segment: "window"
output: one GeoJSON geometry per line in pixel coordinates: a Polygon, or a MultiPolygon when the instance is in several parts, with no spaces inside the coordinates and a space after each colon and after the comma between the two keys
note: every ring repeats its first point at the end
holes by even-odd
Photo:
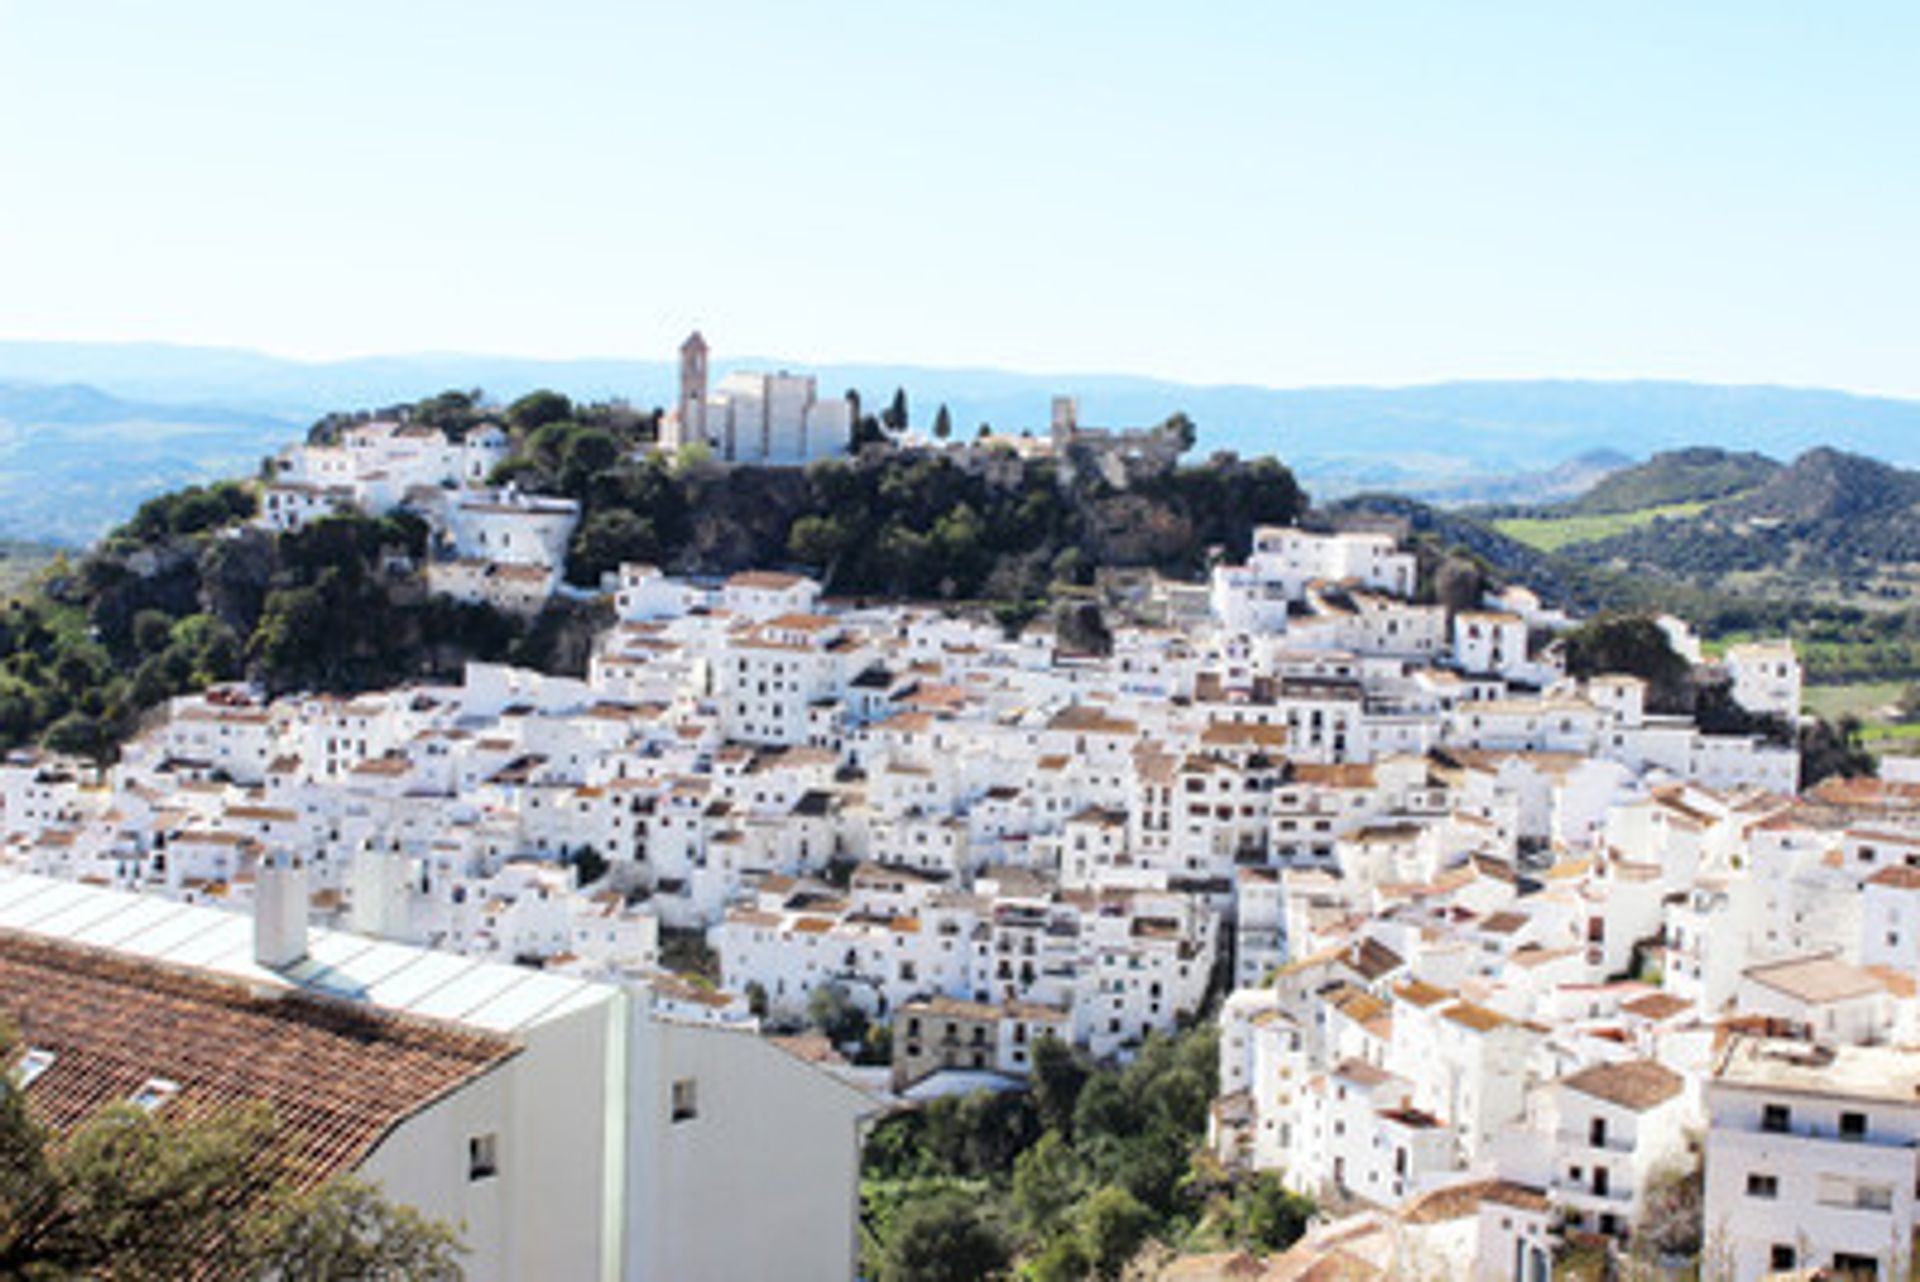
{"type": "Polygon", "coordinates": [[[180,1088],[177,1083],[164,1078],[150,1078],[130,1098],[131,1105],[144,1112],[152,1113],[161,1108],[179,1092],[180,1088]]]}
{"type": "Polygon", "coordinates": [[[684,1078],[673,1081],[671,1089],[671,1120],[676,1123],[695,1118],[698,1112],[696,1079],[684,1078]]]}
{"type": "Polygon", "coordinates": [[[1775,1200],[1778,1196],[1778,1181],[1775,1175],[1756,1173],[1749,1173],[1746,1182],[1746,1193],[1750,1197],[1775,1200]]]}
{"type": "Polygon", "coordinates": [[[57,1057],[53,1052],[43,1049],[30,1047],[22,1055],[15,1069],[19,1087],[23,1090],[31,1086],[33,1082],[51,1067],[57,1057]]]}
{"type": "Polygon", "coordinates": [[[1595,1167],[1593,1171],[1592,1188],[1593,1194],[1597,1196],[1608,1196],[1610,1192],[1610,1170],[1605,1167],[1595,1167]]]}
{"type": "Polygon", "coordinates": [[[1597,1148],[1604,1148],[1607,1143],[1607,1125],[1605,1117],[1595,1117],[1590,1120],[1589,1131],[1589,1146],[1597,1148]]]}
{"type": "Polygon", "coordinates": [[[1770,1249],[1770,1269],[1776,1272],[1790,1271],[1797,1267],[1797,1256],[1795,1247],[1789,1244],[1773,1244],[1770,1249]]]}
{"type": "Polygon", "coordinates": [[[1867,1119],[1865,1113],[1849,1111],[1840,1113],[1838,1130],[1840,1138],[1848,1140],[1863,1140],[1867,1134],[1867,1119]]]}
{"type": "Polygon", "coordinates": [[[470,1182],[492,1178],[498,1173],[497,1136],[494,1132],[470,1137],[468,1150],[470,1182]]]}
{"type": "Polygon", "coordinates": [[[1763,1106],[1761,1125],[1762,1132],[1785,1133],[1790,1129],[1791,1111],[1787,1105],[1777,1104],[1768,1104],[1763,1106]]]}

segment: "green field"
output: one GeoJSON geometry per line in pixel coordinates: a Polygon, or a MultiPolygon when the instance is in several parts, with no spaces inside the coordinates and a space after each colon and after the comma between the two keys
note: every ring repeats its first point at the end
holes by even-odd
{"type": "Polygon", "coordinates": [[[1895,706],[1907,686],[1905,682],[1864,682],[1852,684],[1810,685],[1805,689],[1804,702],[1807,711],[1831,720],[1846,716],[1855,717],[1863,723],[1861,738],[1864,746],[1877,755],[1920,753],[1920,722],[1900,721],[1895,706]]]}
{"type": "Polygon", "coordinates": [[[1854,684],[1808,685],[1804,691],[1804,705],[1809,712],[1830,719],[1851,715],[1870,723],[1884,720],[1886,712],[1900,697],[1906,686],[1905,682],[1871,682],[1854,684]]]}
{"type": "Polygon", "coordinates": [[[1501,533],[1543,552],[1553,552],[1570,545],[1604,539],[1660,518],[1682,518],[1696,515],[1707,506],[1702,502],[1690,502],[1641,509],[1626,513],[1537,518],[1511,518],[1495,521],[1493,526],[1501,533]]]}

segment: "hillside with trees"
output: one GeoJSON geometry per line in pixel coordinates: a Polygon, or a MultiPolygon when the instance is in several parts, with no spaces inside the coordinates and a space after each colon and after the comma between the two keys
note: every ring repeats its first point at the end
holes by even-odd
{"type": "MultiPolygon", "coordinates": [[[[512,450],[492,480],[578,499],[583,515],[564,567],[575,592],[529,623],[425,592],[426,527],[411,515],[335,517],[283,535],[252,526],[256,489],[242,480],[190,487],[149,501],[84,556],[59,559],[0,613],[0,747],[34,743],[104,758],[165,697],[242,677],[271,689],[351,691],[422,678],[452,679],[472,657],[580,672],[596,619],[591,593],[624,561],[647,561],[679,575],[721,575],[753,566],[804,569],[840,597],[940,601],[1018,625],[1090,586],[1100,568],[1133,567],[1195,577],[1214,556],[1243,557],[1253,528],[1264,523],[1386,524],[1407,534],[1420,555],[1424,599],[1465,603],[1484,587],[1517,581],[1578,612],[1669,610],[1693,621],[1709,639],[1788,631],[1801,645],[1814,680],[1920,676],[1920,617],[1907,567],[1920,561],[1920,475],[1825,449],[1769,471],[1758,456],[1681,450],[1604,480],[1574,505],[1611,507],[1635,498],[1667,499],[1765,478],[1682,517],[1653,519],[1606,537],[1546,550],[1496,530],[1480,513],[1446,511],[1395,495],[1361,495],[1316,512],[1285,465],[1220,452],[1201,463],[1116,469],[1080,452],[1024,460],[1009,446],[910,445],[905,392],[856,419],[859,453],[802,468],[721,467],[697,447],[669,455],[657,449],[659,413],[537,390],[501,408],[474,391],[450,391],[413,404],[321,418],[308,438],[323,443],[365,418],[401,416],[460,436],[482,422],[505,426],[512,450]]],[[[1189,447],[1198,433],[1178,414],[1156,430],[1189,447]]]]}
{"type": "Polygon", "coordinates": [[[1546,510],[1581,515],[1619,514],[1680,504],[1712,502],[1762,486],[1783,469],[1780,463],[1759,453],[1730,451],[1707,446],[1660,452],[1644,462],[1609,474],[1576,498],[1546,510]]]}
{"type": "Polygon", "coordinates": [[[425,526],[413,517],[336,516],[292,533],[277,534],[245,524],[256,502],[249,486],[226,481],[153,499],[80,560],[55,564],[32,591],[14,597],[0,613],[0,747],[39,743],[60,751],[105,759],[137,725],[143,712],[176,694],[247,676],[276,691],[299,689],[350,691],[425,676],[456,677],[467,657],[544,659],[552,630],[528,629],[486,608],[427,595],[419,568],[425,549],[425,526]]]}
{"type": "MultiPolygon", "coordinates": [[[[790,566],[814,572],[838,595],[936,600],[990,609],[1010,625],[1042,613],[1062,589],[1087,586],[1100,566],[1148,566],[1176,573],[1198,573],[1213,548],[1243,556],[1254,524],[1294,521],[1308,501],[1285,466],[1224,455],[1115,484],[1091,467],[1064,478],[1054,461],[1021,461],[1011,451],[904,449],[905,395],[861,424],[873,441],[858,456],[797,468],[719,467],[695,449],[671,457],[654,449],[659,416],[614,402],[586,406],[544,390],[495,408],[478,391],[450,391],[414,404],[320,419],[308,440],[326,444],[351,423],[395,415],[460,436],[484,421],[504,424],[513,449],[492,480],[578,499],[584,514],[565,567],[570,582],[590,591],[623,561],[652,561],[677,574],[718,575],[749,567],[790,566]]],[[[598,614],[587,595],[559,597],[532,623],[426,593],[427,526],[412,514],[334,516],[282,534],[251,525],[258,497],[252,482],[225,481],[152,498],[85,555],[58,561],[0,612],[0,749],[33,744],[106,759],[148,710],[172,695],[243,677],[277,693],[297,689],[348,692],[425,678],[452,679],[475,657],[579,673],[598,614]]],[[[1168,427],[1190,442],[1192,426],[1177,416],[1168,427]]]]}

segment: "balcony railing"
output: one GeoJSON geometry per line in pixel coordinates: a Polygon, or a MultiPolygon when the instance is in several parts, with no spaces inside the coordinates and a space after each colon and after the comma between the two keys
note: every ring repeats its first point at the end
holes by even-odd
{"type": "Polygon", "coordinates": [[[1631,1154],[1636,1146],[1624,1136],[1609,1133],[1599,1143],[1595,1143],[1589,1131],[1563,1128],[1555,1133],[1560,1148],[1597,1150],[1618,1154],[1631,1154]]]}

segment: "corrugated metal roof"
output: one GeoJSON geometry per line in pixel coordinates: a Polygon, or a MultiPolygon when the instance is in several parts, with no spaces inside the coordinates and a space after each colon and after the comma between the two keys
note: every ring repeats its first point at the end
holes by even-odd
{"type": "Polygon", "coordinates": [[[617,990],[603,983],[335,931],[312,930],[306,959],[282,972],[263,968],[253,958],[253,920],[246,914],[0,869],[0,928],[106,950],[123,956],[208,972],[266,989],[295,989],[504,1034],[530,1027],[612,999],[617,990]]]}

